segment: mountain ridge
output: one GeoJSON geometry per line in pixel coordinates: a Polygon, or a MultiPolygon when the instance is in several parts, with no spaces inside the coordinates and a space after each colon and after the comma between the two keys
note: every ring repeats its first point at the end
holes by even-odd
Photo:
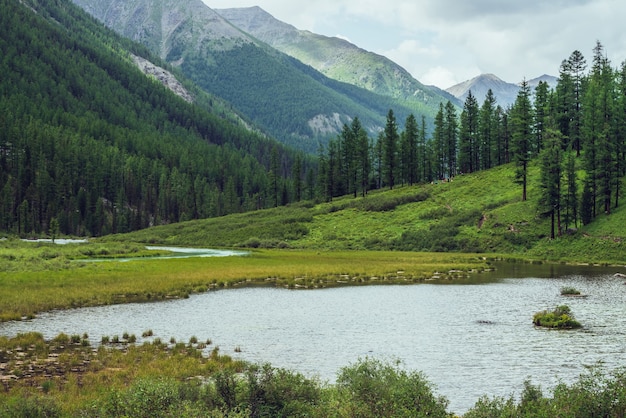
{"type": "Polygon", "coordinates": [[[199,0],[177,3],[170,0],[110,0],[105,6],[98,0],[73,0],[113,30],[143,44],[206,91],[226,100],[269,135],[291,146],[313,154],[318,151],[320,143],[324,144],[341,132],[343,126],[357,116],[371,135],[383,129],[386,112],[393,107],[401,121],[416,110],[390,97],[385,97],[358,87],[329,78],[307,65],[239,29],[199,0]]]}
{"type": "MultiPolygon", "coordinates": [[[[470,90],[479,103],[483,102],[489,89],[491,89],[499,105],[505,108],[512,105],[515,101],[518,92],[520,88],[519,84],[510,83],[503,80],[494,74],[489,73],[485,73],[445,89],[445,91],[451,94],[460,100],[464,102],[468,95],[470,90]]],[[[551,89],[556,86],[557,78],[546,74],[527,81],[532,91],[538,85],[539,81],[547,81],[551,89]]]]}
{"type": "Polygon", "coordinates": [[[243,8],[216,9],[216,11],[237,27],[279,50],[309,65],[331,78],[364,88],[375,93],[404,100],[415,105],[427,105],[433,115],[438,103],[447,99],[440,96],[439,91],[423,84],[414,78],[410,73],[387,57],[368,51],[344,39],[316,34],[305,30],[300,30],[289,24],[279,20],[258,6],[243,8]]]}

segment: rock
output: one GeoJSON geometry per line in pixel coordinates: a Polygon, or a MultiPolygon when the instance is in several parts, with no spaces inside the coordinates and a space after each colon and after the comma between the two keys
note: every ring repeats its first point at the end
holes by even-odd
{"type": "Polygon", "coordinates": [[[133,60],[135,63],[145,74],[153,76],[166,87],[189,103],[193,103],[193,97],[182,85],[173,74],[143,58],[138,56],[132,55],[133,60]]]}

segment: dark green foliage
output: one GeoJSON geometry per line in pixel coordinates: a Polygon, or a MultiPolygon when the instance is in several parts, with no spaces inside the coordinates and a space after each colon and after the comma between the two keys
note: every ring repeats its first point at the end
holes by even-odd
{"type": "MultiPolygon", "coordinates": [[[[169,223],[267,207],[272,204],[267,172],[275,143],[225,121],[181,99],[143,74],[124,58],[128,48],[155,61],[143,48],[117,37],[69,3],[32,0],[31,6],[41,13],[36,13],[17,1],[3,0],[0,4],[0,73],[0,167],[0,229],[21,235],[44,234],[102,235],[139,229],[155,224],[169,223]]],[[[286,194],[281,195],[281,204],[291,199],[283,178],[288,176],[295,155],[279,147],[277,151],[281,169],[277,175],[286,194]]]]}
{"type": "MultiPolygon", "coordinates": [[[[378,95],[357,87],[327,78],[313,69],[286,55],[280,54],[251,43],[245,43],[230,49],[219,51],[203,51],[211,57],[206,58],[194,51],[187,54],[181,68],[185,75],[207,91],[226,99],[268,132],[286,144],[310,153],[316,153],[319,139],[324,145],[332,134],[313,131],[308,122],[320,115],[357,115],[368,126],[382,126],[384,122],[384,111],[394,106],[404,117],[410,113],[409,109],[391,98],[378,95]]],[[[349,118],[345,117],[339,122],[349,124],[349,118]]],[[[342,125],[335,127],[338,131],[342,125]]]]}

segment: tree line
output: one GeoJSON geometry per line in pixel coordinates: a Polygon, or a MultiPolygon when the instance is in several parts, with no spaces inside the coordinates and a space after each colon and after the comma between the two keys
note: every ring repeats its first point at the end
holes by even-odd
{"type": "Polygon", "coordinates": [[[526,80],[522,81],[514,104],[506,108],[497,104],[497,99],[490,89],[481,105],[470,90],[461,111],[450,102],[440,105],[431,134],[427,136],[425,119],[418,120],[409,114],[400,132],[393,110],[389,110],[384,128],[375,139],[369,138],[357,116],[343,128],[342,133],[319,152],[318,198],[326,200],[346,194],[365,196],[369,190],[408,184],[452,180],[455,176],[487,169],[507,163],[514,163],[516,170],[515,182],[521,186],[521,200],[527,200],[528,168],[534,158],[539,162],[541,175],[538,212],[552,218],[552,237],[568,228],[590,223],[600,213],[608,213],[619,204],[621,178],[626,174],[625,154],[626,122],[626,61],[618,68],[613,68],[605,53],[603,45],[598,41],[593,51],[592,65],[589,71],[583,53],[575,51],[561,63],[558,82],[554,90],[543,80],[532,91],[526,80]]]}

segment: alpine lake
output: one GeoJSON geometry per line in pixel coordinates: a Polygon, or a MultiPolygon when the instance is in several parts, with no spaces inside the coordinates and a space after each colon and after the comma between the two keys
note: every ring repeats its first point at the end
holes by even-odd
{"type": "Polygon", "coordinates": [[[462,280],[408,285],[375,285],[308,290],[294,290],[272,287],[255,287],[210,291],[183,299],[149,303],[116,305],[49,312],[27,321],[0,323],[0,335],[11,336],[30,331],[40,332],[48,339],[60,334],[87,333],[93,345],[99,345],[102,337],[127,333],[139,335],[150,328],[155,336],[138,338],[139,343],[153,339],[185,341],[192,336],[213,341],[206,353],[218,346],[221,353],[249,361],[295,370],[327,382],[333,382],[339,369],[367,357],[399,362],[402,368],[422,371],[434,387],[434,391],[450,400],[448,411],[464,413],[482,396],[519,396],[525,379],[547,391],[560,382],[572,383],[591,368],[599,367],[609,371],[626,366],[626,268],[540,264],[498,263],[494,271],[476,274],[462,280]],[[566,304],[583,327],[576,330],[553,330],[534,327],[532,323],[533,313],[566,304]],[[562,287],[574,287],[582,293],[580,297],[561,296],[562,287]]]}

